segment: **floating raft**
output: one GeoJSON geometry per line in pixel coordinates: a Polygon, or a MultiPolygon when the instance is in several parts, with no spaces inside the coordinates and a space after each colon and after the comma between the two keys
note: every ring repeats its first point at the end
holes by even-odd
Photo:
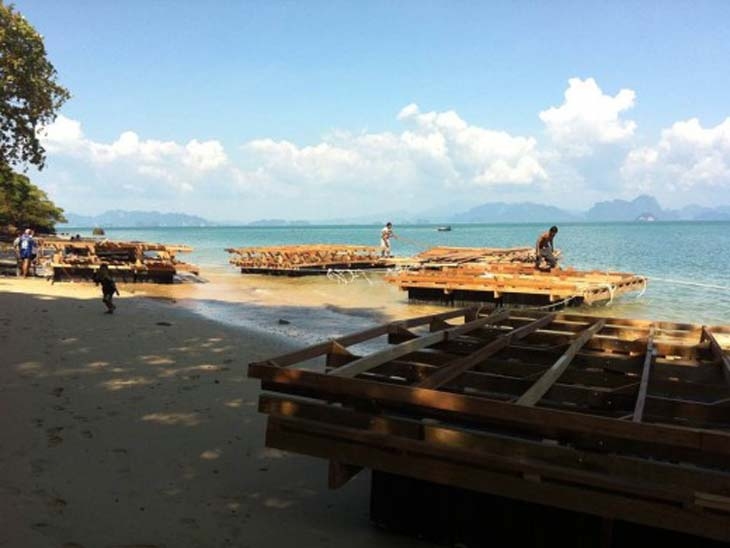
{"type": "Polygon", "coordinates": [[[468,301],[491,302],[506,304],[536,306],[549,305],[562,306],[611,302],[617,296],[646,289],[647,278],[624,272],[579,271],[571,268],[542,271],[529,264],[509,263],[471,263],[453,267],[405,269],[386,276],[386,280],[397,285],[401,289],[407,291],[410,299],[451,303],[468,301]]]}
{"type": "Polygon", "coordinates": [[[325,274],[331,269],[366,269],[385,268],[393,265],[391,260],[380,257],[380,248],[369,246],[313,244],[311,245],[298,245],[263,247],[230,248],[225,250],[235,256],[228,261],[233,265],[240,268],[242,273],[278,274],[290,275],[325,274]]]}
{"type": "Polygon", "coordinates": [[[148,280],[163,283],[171,283],[175,275],[181,272],[188,272],[195,275],[200,274],[197,266],[179,261],[176,257],[178,253],[193,251],[190,246],[135,242],[113,241],[107,240],[99,241],[90,239],[76,240],[52,239],[39,239],[39,261],[41,265],[55,281],[78,278],[90,279],[102,264],[107,264],[113,277],[118,279],[136,281],[148,280]]]}
{"type": "MultiPolygon", "coordinates": [[[[329,485],[335,489],[364,468],[525,502],[602,518],[604,523],[627,522],[730,542],[730,326],[715,327],[537,311],[500,309],[487,314],[473,307],[386,324],[249,365],[248,375],[263,382],[258,410],[268,415],[266,446],[330,460],[329,485]]],[[[491,530],[488,513],[475,512],[484,529],[491,530]]],[[[432,500],[435,509],[448,502],[432,500]]]]}

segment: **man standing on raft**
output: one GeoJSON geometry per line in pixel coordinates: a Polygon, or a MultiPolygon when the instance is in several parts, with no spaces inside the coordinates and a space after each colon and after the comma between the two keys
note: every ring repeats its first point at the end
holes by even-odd
{"type": "Polygon", "coordinates": [[[381,249],[381,257],[392,257],[390,239],[393,238],[398,238],[396,234],[392,231],[392,222],[387,222],[385,226],[381,231],[381,241],[380,245],[381,249]]]}
{"type": "Polygon", "coordinates": [[[550,270],[557,265],[557,259],[554,254],[554,247],[553,240],[558,231],[557,226],[552,226],[549,230],[540,235],[537,240],[535,249],[536,253],[535,263],[535,267],[540,268],[540,260],[544,258],[550,270]]]}

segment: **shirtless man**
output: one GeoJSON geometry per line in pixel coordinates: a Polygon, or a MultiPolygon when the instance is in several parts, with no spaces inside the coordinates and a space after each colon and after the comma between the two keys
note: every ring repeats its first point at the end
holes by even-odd
{"type": "Polygon", "coordinates": [[[535,267],[539,269],[541,258],[545,259],[550,269],[554,268],[557,264],[557,260],[554,254],[554,247],[553,240],[558,231],[557,226],[552,226],[549,230],[540,235],[537,241],[535,250],[536,252],[535,267]]]}

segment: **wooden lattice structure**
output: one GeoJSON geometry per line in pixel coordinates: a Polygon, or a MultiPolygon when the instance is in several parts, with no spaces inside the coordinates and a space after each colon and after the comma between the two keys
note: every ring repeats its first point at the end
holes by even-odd
{"type": "Polygon", "coordinates": [[[467,308],[383,325],[250,365],[248,376],[262,380],[259,410],[268,415],[266,446],[330,460],[330,487],[338,487],[363,468],[601,517],[610,522],[629,522],[730,542],[730,358],[727,352],[730,328],[577,315],[524,309],[482,312],[477,308],[467,308]]]}
{"type": "Polygon", "coordinates": [[[515,263],[470,263],[454,267],[404,269],[386,276],[386,280],[397,285],[401,289],[407,291],[410,299],[447,302],[475,301],[537,306],[546,305],[563,306],[609,302],[619,295],[644,290],[648,281],[645,277],[623,272],[579,271],[571,268],[543,271],[529,264],[515,263]]]}
{"type": "Polygon", "coordinates": [[[321,274],[326,273],[331,269],[371,269],[392,266],[392,262],[388,259],[380,257],[380,251],[377,247],[367,246],[329,244],[305,244],[264,247],[231,248],[225,250],[233,255],[229,262],[240,269],[242,273],[282,274],[289,275],[321,274]]]}
{"type": "Polygon", "coordinates": [[[142,242],[132,242],[86,239],[75,240],[53,239],[39,239],[39,263],[52,277],[54,281],[78,278],[90,278],[102,264],[107,264],[113,277],[124,280],[137,281],[147,280],[165,283],[171,283],[175,275],[181,272],[188,272],[196,275],[200,272],[195,265],[182,262],[177,259],[177,253],[193,251],[191,247],[182,245],[172,245],[142,242]]]}

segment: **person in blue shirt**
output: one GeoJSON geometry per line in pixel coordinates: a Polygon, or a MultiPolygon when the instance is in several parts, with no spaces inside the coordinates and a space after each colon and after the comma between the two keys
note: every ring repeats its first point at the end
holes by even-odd
{"type": "Polygon", "coordinates": [[[18,256],[21,262],[21,275],[24,277],[28,277],[30,273],[31,261],[33,260],[35,253],[36,243],[33,238],[32,231],[29,227],[20,237],[18,240],[18,256]]]}

